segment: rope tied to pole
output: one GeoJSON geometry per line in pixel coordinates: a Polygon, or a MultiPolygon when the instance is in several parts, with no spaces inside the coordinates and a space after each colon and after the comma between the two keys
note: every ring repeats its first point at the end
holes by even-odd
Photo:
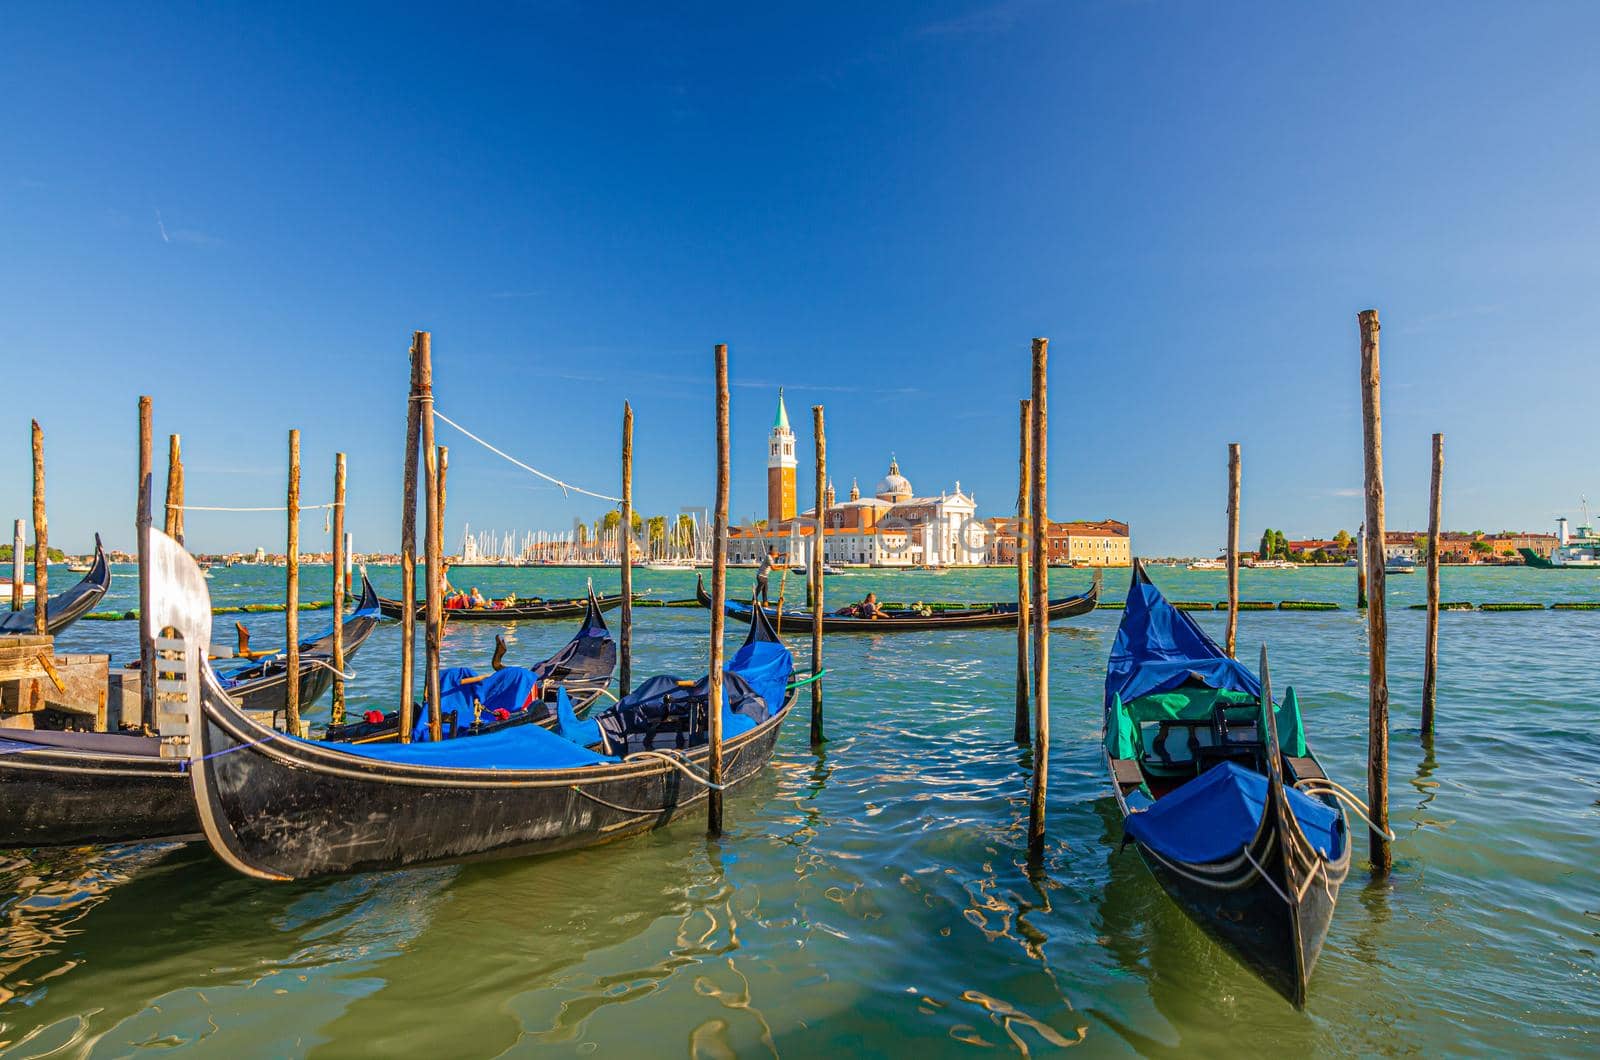
{"type": "MultiPolygon", "coordinates": [[[[620,504],[622,498],[592,491],[567,482],[531,466],[505,452],[451,419],[435,407],[433,411],[434,417],[444,422],[480,445],[516,466],[558,486],[566,497],[573,492],[598,499],[620,504]]],[[[425,400],[431,403],[432,397],[424,398],[413,397],[413,400],[425,400]]]]}

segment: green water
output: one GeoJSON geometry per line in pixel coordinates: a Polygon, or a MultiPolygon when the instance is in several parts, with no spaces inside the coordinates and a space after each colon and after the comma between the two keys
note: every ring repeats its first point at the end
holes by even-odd
{"type": "MultiPolygon", "coordinates": [[[[199,846],[0,855],[0,1048],[15,1056],[127,1055],[148,1047],[187,1046],[200,1055],[909,1055],[1048,1052],[1070,1043],[1095,1054],[1593,1054],[1600,1041],[1600,693],[1595,647],[1600,613],[1444,614],[1438,740],[1427,754],[1416,738],[1422,628],[1422,576],[1391,578],[1392,803],[1397,871],[1378,885],[1358,865],[1344,891],[1304,1014],[1295,1011],[1202,936],[1168,901],[1121,837],[1099,757],[1100,681],[1119,613],[1105,610],[1054,627],[1049,845],[1043,872],[1030,876],[1024,857],[1028,755],[1010,742],[1015,639],[1002,630],[829,638],[828,748],[815,755],[795,717],[766,776],[730,800],[725,838],[710,844],[697,820],[608,847],[542,859],[273,886],[230,875],[199,846]]],[[[1332,777],[1365,789],[1365,626],[1352,604],[1354,571],[1244,572],[1244,598],[1339,600],[1344,611],[1242,614],[1241,646],[1270,642],[1275,682],[1298,687],[1310,736],[1332,777]]],[[[858,575],[829,578],[830,599],[999,599],[1012,591],[1009,571],[858,575]]],[[[1458,601],[1600,599],[1600,575],[1447,568],[1443,596],[1458,601]]],[[[703,672],[707,613],[662,607],[637,611],[635,672],[703,672]]],[[[392,703],[398,628],[386,622],[356,660],[355,705],[392,703]]],[[[581,591],[584,571],[459,571],[457,582],[528,594],[581,591]]],[[[219,567],[211,584],[218,604],[270,600],[282,571],[219,567]]],[[[130,655],[134,624],[83,622],[60,638],[62,648],[130,655]]],[[[462,623],[445,633],[446,664],[485,665],[497,626],[462,623]]],[[[1173,599],[1220,599],[1223,574],[1158,568],[1152,574],[1173,599]]],[[[511,631],[513,661],[540,658],[571,633],[563,624],[522,624],[511,631]]],[[[691,595],[693,575],[638,573],[637,584],[669,599],[691,595]]],[[[282,615],[248,616],[258,644],[279,643],[282,615]]],[[[133,579],[120,569],[111,608],[131,606],[133,579]]],[[[1056,596],[1083,588],[1083,572],[1056,571],[1056,596]]],[[[1127,572],[1111,572],[1106,596],[1121,599],[1127,572]]],[[[615,589],[615,571],[595,571],[597,588],[615,589]]],[[[1221,613],[1198,617],[1220,633],[1221,613]]]]}

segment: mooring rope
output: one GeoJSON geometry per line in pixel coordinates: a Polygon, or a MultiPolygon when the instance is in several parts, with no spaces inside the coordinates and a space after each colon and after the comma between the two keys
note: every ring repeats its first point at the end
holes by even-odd
{"type": "Polygon", "coordinates": [[[681,755],[675,752],[653,749],[646,749],[628,754],[622,761],[627,762],[634,761],[644,758],[655,758],[665,762],[697,782],[710,789],[719,791],[726,790],[727,784],[713,783],[708,777],[695,772],[681,755]]]}
{"type": "Polygon", "coordinates": [[[513,457],[449,418],[434,406],[433,415],[487,449],[518,467],[556,485],[567,495],[570,491],[610,502],[621,503],[622,498],[603,494],[582,488],[552,476],[513,457]]]}
{"type": "MultiPolygon", "coordinates": [[[[201,756],[197,761],[204,762],[237,751],[263,744],[284,734],[275,731],[263,739],[243,742],[228,748],[201,756]]],[[[187,772],[194,759],[185,759],[180,768],[180,772],[187,772]]]]}
{"type": "Polygon", "coordinates": [[[1297,782],[1294,787],[1307,795],[1330,794],[1344,803],[1367,823],[1372,830],[1379,832],[1392,842],[1396,840],[1396,836],[1390,829],[1378,827],[1369,816],[1370,808],[1356,796],[1343,786],[1327,778],[1307,778],[1297,782]]]}
{"type": "MultiPolygon", "coordinates": [[[[243,507],[208,506],[184,505],[170,503],[165,506],[169,510],[212,512],[234,512],[239,513],[262,512],[286,512],[290,509],[286,506],[243,507]]],[[[340,506],[338,501],[324,504],[304,504],[297,506],[300,511],[332,509],[340,506]]]]}
{"type": "Polygon", "coordinates": [[[1249,851],[1249,843],[1240,848],[1243,855],[1256,870],[1259,875],[1286,904],[1293,909],[1298,903],[1288,896],[1267,873],[1265,869],[1256,861],[1249,851]]]}

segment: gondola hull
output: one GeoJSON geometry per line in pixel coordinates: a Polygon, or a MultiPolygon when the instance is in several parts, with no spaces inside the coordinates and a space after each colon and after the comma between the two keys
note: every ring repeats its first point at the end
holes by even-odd
{"type": "Polygon", "coordinates": [[[110,734],[17,731],[0,737],[0,848],[113,843],[200,837],[200,827],[182,759],[159,757],[158,739],[110,734]]]}
{"type": "Polygon", "coordinates": [[[1349,870],[1348,844],[1343,858],[1323,869],[1296,849],[1296,841],[1275,822],[1261,830],[1249,847],[1249,858],[1241,856],[1229,867],[1175,863],[1135,840],[1140,855],[1165,892],[1195,924],[1296,1007],[1305,1006],[1310,978],[1328,932],[1340,888],[1349,870]],[[1284,851],[1290,854],[1286,871],[1284,851]]]}
{"type": "MultiPolygon", "coordinates": [[[[195,730],[195,757],[204,763],[191,774],[203,826],[215,852],[235,868],[261,878],[286,879],[532,855],[594,845],[661,827],[704,803],[708,790],[665,762],[652,761],[556,770],[509,770],[486,778],[484,770],[404,765],[342,754],[332,747],[280,740],[205,691],[195,730]]],[[[772,755],[781,726],[796,698],[792,692],[782,710],[754,729],[724,743],[724,782],[734,788],[759,774],[772,755]]],[[[704,769],[705,747],[689,753],[689,760],[704,769]]]]}
{"type": "MultiPolygon", "coordinates": [[[[469,608],[447,609],[443,612],[445,622],[471,621],[506,622],[580,617],[586,613],[587,601],[581,598],[571,600],[502,608],[469,608]]],[[[384,618],[399,619],[404,610],[403,602],[394,599],[380,598],[378,602],[384,618]]],[[[596,597],[600,611],[611,611],[622,604],[622,594],[596,597]]],[[[425,605],[419,602],[415,608],[416,621],[424,621],[425,605]]]]}
{"type": "MultiPolygon", "coordinates": [[[[95,558],[89,571],[73,587],[49,599],[46,605],[46,633],[52,636],[62,632],[94,608],[103,598],[110,588],[112,577],[100,537],[96,534],[95,558]]],[[[34,629],[34,611],[31,606],[21,611],[0,614],[0,634],[31,634],[34,629]]]]}
{"type": "MultiPolygon", "coordinates": [[[[995,603],[967,609],[924,615],[906,611],[891,612],[887,617],[871,619],[824,613],[823,632],[844,633],[874,633],[996,628],[1016,628],[1017,608],[1015,604],[995,603]]],[[[1098,601],[1100,583],[1098,577],[1088,593],[1051,601],[1049,612],[1051,621],[1080,616],[1094,610],[1098,601]]],[[[770,621],[795,635],[811,631],[813,621],[811,612],[785,609],[780,620],[776,609],[768,607],[765,611],[770,621]]],[[[739,621],[749,621],[752,604],[730,600],[725,604],[725,614],[739,621]]],[[[702,607],[710,609],[712,601],[701,578],[697,583],[697,599],[702,607]]]]}

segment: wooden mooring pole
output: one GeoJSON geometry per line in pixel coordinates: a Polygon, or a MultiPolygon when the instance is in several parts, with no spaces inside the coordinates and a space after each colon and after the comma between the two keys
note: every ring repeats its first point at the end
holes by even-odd
{"type": "Polygon", "coordinates": [[[136,520],[140,622],[140,674],[141,722],[147,729],[154,730],[156,723],[156,682],[154,646],[149,628],[142,618],[151,612],[151,575],[147,535],[152,526],[153,482],[153,448],[152,397],[140,396],[138,403],[138,486],[136,520]]]}
{"type": "Polygon", "coordinates": [[[436,447],[430,343],[419,347],[418,368],[418,387],[420,418],[420,442],[425,461],[424,504],[425,633],[424,696],[427,712],[430,740],[436,742],[442,740],[442,713],[440,679],[440,661],[443,612],[441,566],[442,515],[439,492],[439,453],[436,447]]]}
{"type": "MultiPolygon", "coordinates": [[[[727,556],[730,462],[728,364],[726,344],[717,344],[714,349],[716,441],[717,466],[713,519],[712,593],[709,658],[708,748],[707,773],[712,785],[721,785],[723,776],[722,729],[724,635],[724,609],[726,601],[726,560],[727,556]]],[[[708,832],[712,837],[721,835],[723,820],[723,794],[713,786],[708,791],[708,832]]]]}
{"type": "Polygon", "coordinates": [[[42,636],[48,634],[48,530],[45,500],[45,472],[42,429],[37,420],[31,422],[32,466],[33,477],[32,498],[35,541],[34,554],[34,634],[42,636]]]}
{"type": "Polygon", "coordinates": [[[1367,582],[1367,539],[1365,529],[1365,523],[1358,529],[1357,542],[1357,610],[1365,610],[1368,605],[1367,582]]]}
{"type": "Polygon", "coordinates": [[[633,429],[633,415],[630,403],[625,400],[622,423],[621,544],[619,558],[620,592],[622,599],[620,610],[620,627],[618,639],[618,663],[620,695],[627,695],[631,690],[631,655],[633,612],[632,601],[632,539],[631,526],[633,510],[632,493],[633,429]]]}
{"type": "Polygon", "coordinates": [[[184,475],[182,462],[180,436],[172,433],[169,437],[168,472],[164,519],[164,532],[181,545],[184,541],[184,475]]]}
{"type": "Polygon", "coordinates": [[[401,601],[400,724],[400,741],[410,743],[413,724],[416,587],[415,580],[416,554],[416,516],[420,406],[418,392],[418,368],[422,353],[429,349],[431,337],[427,331],[415,331],[410,352],[410,380],[407,402],[407,425],[403,477],[400,548],[401,601]]]}
{"type": "MultiPolygon", "coordinates": [[[[823,405],[812,406],[815,453],[815,485],[817,501],[817,519],[810,572],[812,623],[812,673],[814,677],[823,670],[824,567],[826,562],[825,533],[826,511],[826,444],[823,405]]],[[[811,685],[811,742],[814,747],[825,742],[822,681],[814,678],[811,685]]]]}
{"type": "Polygon", "coordinates": [[[1421,714],[1421,738],[1428,742],[1434,737],[1437,693],[1438,618],[1440,597],[1439,550],[1442,508],[1443,435],[1435,432],[1432,436],[1432,460],[1427,557],[1427,602],[1424,669],[1421,714]]]}
{"type": "Polygon", "coordinates": [[[1030,533],[1030,495],[1032,488],[1032,401],[1023,398],[1020,403],[1019,487],[1016,507],[1017,639],[1014,739],[1018,744],[1027,745],[1031,735],[1030,656],[1030,533]]]}
{"type": "Polygon", "coordinates": [[[1044,853],[1050,724],[1049,711],[1049,580],[1047,477],[1048,424],[1047,417],[1047,373],[1048,339],[1035,338],[1032,347],[1032,420],[1031,443],[1032,482],[1030,501],[1032,536],[1033,610],[1037,620],[1033,625],[1033,687],[1034,710],[1033,773],[1030,794],[1028,845],[1030,862],[1038,864],[1044,853]]]}
{"type": "Polygon", "coordinates": [[[336,453],[332,523],[332,598],[333,620],[331,649],[334,672],[332,691],[331,720],[335,726],[344,722],[345,705],[343,619],[346,596],[344,569],[346,560],[345,543],[345,501],[347,472],[346,453],[336,453]]]}
{"type": "Polygon", "coordinates": [[[1239,443],[1229,443],[1228,448],[1228,465],[1229,485],[1227,515],[1227,577],[1228,611],[1225,632],[1225,652],[1231,658],[1236,656],[1239,589],[1239,536],[1241,477],[1241,453],[1239,443]]]}
{"type": "Polygon", "coordinates": [[[1361,390],[1363,411],[1367,596],[1368,600],[1369,698],[1368,794],[1369,812],[1373,827],[1369,828],[1371,869],[1378,876],[1386,875],[1392,867],[1392,853],[1388,836],[1388,736],[1389,714],[1386,662],[1387,639],[1385,601],[1385,506],[1383,481],[1379,341],[1380,327],[1377,310],[1365,310],[1358,316],[1361,344],[1361,390]]]}
{"type": "Polygon", "coordinates": [[[288,441],[289,470],[286,508],[287,512],[285,596],[286,710],[286,730],[295,737],[303,736],[300,721],[300,651],[298,633],[299,577],[300,455],[300,432],[291,428],[288,441]]]}
{"type": "Polygon", "coordinates": [[[25,576],[26,548],[25,533],[25,519],[15,519],[14,524],[11,589],[11,611],[20,612],[23,608],[25,576]]]}

